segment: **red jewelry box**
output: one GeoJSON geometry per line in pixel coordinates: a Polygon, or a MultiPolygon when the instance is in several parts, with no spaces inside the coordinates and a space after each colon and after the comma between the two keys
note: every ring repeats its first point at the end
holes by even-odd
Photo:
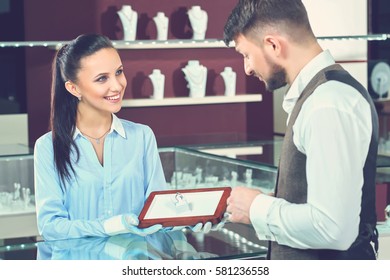
{"type": "Polygon", "coordinates": [[[145,228],[157,224],[161,224],[165,227],[182,226],[190,226],[202,223],[211,222],[213,225],[219,223],[222,219],[227,207],[227,199],[230,195],[231,187],[219,187],[217,188],[202,188],[194,189],[172,190],[156,191],[151,193],[147,199],[143,208],[139,216],[139,228],[145,228]]]}

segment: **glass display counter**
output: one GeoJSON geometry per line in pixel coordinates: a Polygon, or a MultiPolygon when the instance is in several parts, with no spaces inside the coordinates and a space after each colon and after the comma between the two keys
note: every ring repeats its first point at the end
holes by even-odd
{"type": "Polygon", "coordinates": [[[224,228],[218,231],[214,231],[209,233],[194,233],[189,230],[164,232],[162,231],[143,237],[131,234],[126,234],[103,238],[92,237],[88,238],[74,239],[45,242],[45,241],[24,240],[24,242],[16,242],[12,240],[0,247],[0,259],[9,260],[23,259],[24,260],[32,260],[36,259],[41,260],[183,260],[206,259],[265,259],[267,252],[266,242],[259,241],[250,226],[238,224],[227,224],[224,228]]]}
{"type": "Polygon", "coordinates": [[[0,145],[0,234],[0,239],[4,239],[13,237],[32,236],[37,235],[35,216],[34,195],[33,155],[33,150],[23,145],[0,145]]]}
{"type": "Polygon", "coordinates": [[[276,180],[277,171],[276,167],[263,164],[236,159],[233,159],[200,151],[193,150],[185,148],[160,148],[159,150],[165,176],[170,188],[176,189],[204,188],[230,186],[230,187],[243,186],[258,188],[267,193],[273,192],[276,180]]]}
{"type": "MultiPolygon", "coordinates": [[[[97,239],[88,238],[77,241],[47,242],[35,242],[37,234],[33,192],[29,195],[30,200],[26,200],[22,190],[28,188],[33,191],[33,158],[32,151],[28,149],[23,152],[4,153],[0,162],[2,192],[6,193],[7,199],[0,211],[0,223],[7,226],[0,229],[0,258],[8,259],[35,258],[48,250],[55,252],[50,254],[51,258],[65,258],[66,256],[58,257],[57,248],[67,247],[69,259],[75,255],[81,258],[85,258],[80,255],[91,249],[88,255],[98,258],[110,258],[106,251],[115,248],[123,252],[123,258],[161,258],[165,259],[218,258],[264,258],[267,250],[266,244],[258,240],[251,226],[236,224],[228,224],[221,230],[205,234],[188,231],[183,233],[185,242],[174,242],[175,246],[181,246],[170,252],[163,251],[170,246],[159,243],[170,241],[172,233],[162,234],[145,238],[133,237],[97,239]],[[140,255],[135,257],[125,250],[141,244],[139,249],[140,255]],[[79,244],[72,251],[74,243],[79,244]],[[76,250],[84,246],[85,250],[76,250]]],[[[168,147],[159,149],[161,160],[168,185],[173,189],[205,188],[227,186],[233,187],[238,185],[258,188],[265,192],[272,192],[275,184],[277,170],[275,167],[237,159],[228,158],[185,148],[168,147]]]]}

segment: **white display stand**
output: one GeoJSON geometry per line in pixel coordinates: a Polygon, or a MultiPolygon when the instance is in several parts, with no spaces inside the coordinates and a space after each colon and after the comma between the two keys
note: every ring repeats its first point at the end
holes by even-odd
{"type": "Polygon", "coordinates": [[[134,41],[136,38],[136,34],[138,19],[138,12],[134,11],[130,5],[123,5],[121,9],[117,13],[121,21],[123,29],[124,40],[127,41],[134,41]]]}
{"type": "Polygon", "coordinates": [[[206,11],[202,10],[200,6],[192,6],[190,10],[188,12],[189,19],[193,30],[193,39],[196,40],[204,40],[207,28],[208,20],[208,15],[206,11]]]}
{"type": "Polygon", "coordinates": [[[198,98],[200,97],[204,97],[206,92],[207,74],[207,69],[205,66],[201,65],[199,61],[197,60],[190,60],[187,65],[183,68],[182,69],[185,75],[185,79],[186,79],[188,83],[187,87],[189,88],[189,96],[192,97],[198,98]]]}
{"type": "Polygon", "coordinates": [[[150,80],[152,81],[153,87],[153,93],[152,98],[160,100],[164,98],[164,93],[165,79],[165,75],[163,75],[159,69],[153,69],[152,73],[149,76],[150,80]]]}
{"type": "Polygon", "coordinates": [[[153,19],[156,25],[157,31],[157,40],[162,41],[163,41],[167,40],[168,36],[168,30],[169,20],[165,15],[163,12],[158,12],[156,16],[153,19]]]}

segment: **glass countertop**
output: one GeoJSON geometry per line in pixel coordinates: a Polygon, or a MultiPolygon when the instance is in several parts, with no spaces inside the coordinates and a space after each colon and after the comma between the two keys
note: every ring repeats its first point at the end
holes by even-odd
{"type": "Polygon", "coordinates": [[[208,233],[195,233],[189,230],[160,232],[143,237],[131,234],[126,234],[102,238],[94,237],[54,241],[29,241],[22,243],[9,240],[5,240],[9,243],[0,246],[0,259],[47,260],[183,260],[206,259],[265,259],[267,251],[267,243],[258,240],[252,227],[240,224],[226,224],[225,227],[217,231],[212,231],[208,233]]]}
{"type": "Polygon", "coordinates": [[[25,145],[21,144],[3,144],[1,145],[0,146],[0,157],[11,156],[20,156],[33,155],[33,149],[25,145]]]}

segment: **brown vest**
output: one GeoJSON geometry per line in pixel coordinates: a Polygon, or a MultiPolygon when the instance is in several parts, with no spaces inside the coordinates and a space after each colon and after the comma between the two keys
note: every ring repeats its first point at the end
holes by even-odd
{"type": "Polygon", "coordinates": [[[375,181],[378,128],[378,121],[376,111],[372,101],[365,89],[340,66],[336,64],[328,67],[316,74],[303,91],[292,111],[286,131],[281,155],[275,192],[277,197],[282,198],[292,203],[302,204],[307,202],[306,156],[297,149],[293,142],[293,126],[305,101],[314,91],[318,86],[330,80],[336,80],[350,85],[357,89],[370,104],[372,113],[373,131],[369,151],[364,169],[364,181],[362,203],[362,210],[360,216],[360,220],[359,236],[349,250],[345,251],[327,250],[301,250],[278,244],[275,242],[270,242],[269,255],[270,259],[365,259],[369,259],[376,258],[369,241],[377,241],[375,233],[376,229],[375,196],[375,181]],[[359,252],[364,250],[364,254],[359,252]]]}

